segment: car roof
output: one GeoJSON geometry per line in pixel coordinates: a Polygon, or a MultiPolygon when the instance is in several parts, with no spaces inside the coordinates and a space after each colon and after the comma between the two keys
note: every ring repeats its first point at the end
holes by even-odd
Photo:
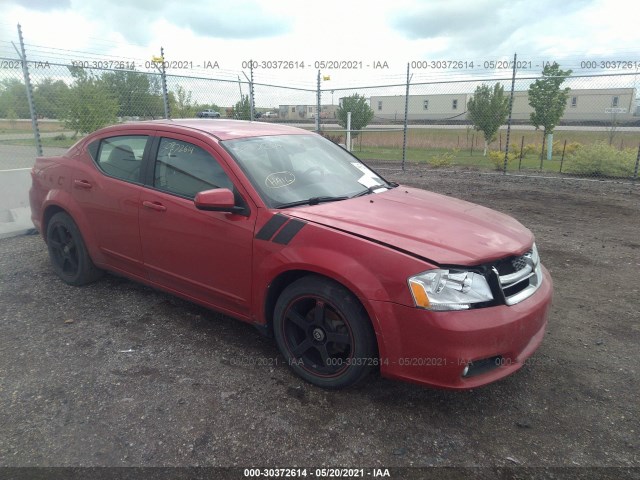
{"type": "Polygon", "coordinates": [[[207,133],[222,141],[241,138],[275,135],[283,135],[310,134],[310,131],[285,125],[237,120],[215,119],[163,119],[159,120],[138,122],[128,122],[120,126],[134,126],[138,128],[148,128],[153,129],[161,126],[166,126],[177,127],[176,131],[187,129],[196,130],[207,133]]]}

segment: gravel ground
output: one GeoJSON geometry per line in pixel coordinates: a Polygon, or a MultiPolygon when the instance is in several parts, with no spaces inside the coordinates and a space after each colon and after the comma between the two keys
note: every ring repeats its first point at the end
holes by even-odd
{"type": "Polygon", "coordinates": [[[640,266],[640,187],[624,184],[414,170],[410,175],[388,174],[389,179],[470,200],[515,216],[536,234],[540,255],[555,280],[555,297],[546,339],[528,365],[510,377],[484,388],[463,392],[439,391],[373,377],[355,389],[337,392],[320,390],[293,376],[272,342],[243,323],[113,275],[83,289],[67,286],[52,273],[43,240],[37,235],[0,240],[0,319],[0,466],[327,466],[396,467],[421,466],[551,467],[640,467],[640,432],[638,390],[640,327],[638,270],[640,266]]]}

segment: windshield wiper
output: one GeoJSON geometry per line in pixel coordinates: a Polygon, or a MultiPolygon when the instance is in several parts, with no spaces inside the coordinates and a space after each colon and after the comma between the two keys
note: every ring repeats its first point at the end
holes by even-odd
{"type": "Polygon", "coordinates": [[[393,187],[381,184],[377,184],[369,187],[365,190],[354,195],[353,196],[352,198],[358,197],[373,193],[377,190],[381,188],[384,188],[389,189],[393,187]]]}
{"type": "Polygon", "coordinates": [[[275,208],[286,208],[303,205],[316,205],[320,203],[328,202],[345,200],[351,197],[347,196],[321,196],[317,197],[312,197],[308,199],[296,201],[280,204],[275,208]]]}

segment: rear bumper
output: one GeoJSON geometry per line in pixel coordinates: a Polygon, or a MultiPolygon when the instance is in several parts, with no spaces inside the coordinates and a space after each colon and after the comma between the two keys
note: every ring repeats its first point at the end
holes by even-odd
{"type": "MultiPolygon", "coordinates": [[[[39,197],[34,184],[33,183],[29,190],[29,199],[31,215],[31,220],[34,226],[39,233],[42,233],[41,213],[37,207],[42,205],[42,201],[39,197]]],[[[33,171],[32,173],[32,179],[33,177],[33,171]]]]}
{"type": "Polygon", "coordinates": [[[539,289],[530,297],[519,304],[454,312],[433,312],[388,302],[371,301],[376,316],[381,358],[381,374],[386,377],[429,386],[452,389],[466,389],[478,387],[498,380],[518,370],[540,345],[544,335],[553,290],[552,281],[547,270],[543,268],[544,279],[539,289]],[[484,368],[465,377],[463,373],[469,363],[487,359],[484,368]]]}

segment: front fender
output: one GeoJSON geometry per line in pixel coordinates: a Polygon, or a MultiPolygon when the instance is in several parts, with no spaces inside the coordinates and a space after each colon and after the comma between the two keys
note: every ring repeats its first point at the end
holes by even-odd
{"type": "Polygon", "coordinates": [[[369,267],[348,254],[323,247],[313,246],[301,246],[297,248],[289,248],[281,255],[272,255],[265,259],[264,267],[270,272],[268,286],[274,278],[288,271],[297,270],[307,271],[328,277],[342,284],[358,297],[364,305],[368,300],[388,301],[388,293],[380,280],[369,267]]]}
{"type": "Polygon", "coordinates": [[[288,272],[309,272],[327,277],[345,286],[358,298],[368,313],[378,340],[380,354],[384,352],[384,343],[380,327],[380,321],[374,309],[374,302],[391,302],[411,306],[413,302],[407,284],[407,278],[431,267],[424,261],[407,254],[353,235],[318,224],[307,223],[287,245],[281,245],[269,240],[255,240],[254,247],[255,270],[253,290],[254,316],[259,324],[267,324],[264,307],[267,303],[268,291],[275,279],[288,272]]]}

